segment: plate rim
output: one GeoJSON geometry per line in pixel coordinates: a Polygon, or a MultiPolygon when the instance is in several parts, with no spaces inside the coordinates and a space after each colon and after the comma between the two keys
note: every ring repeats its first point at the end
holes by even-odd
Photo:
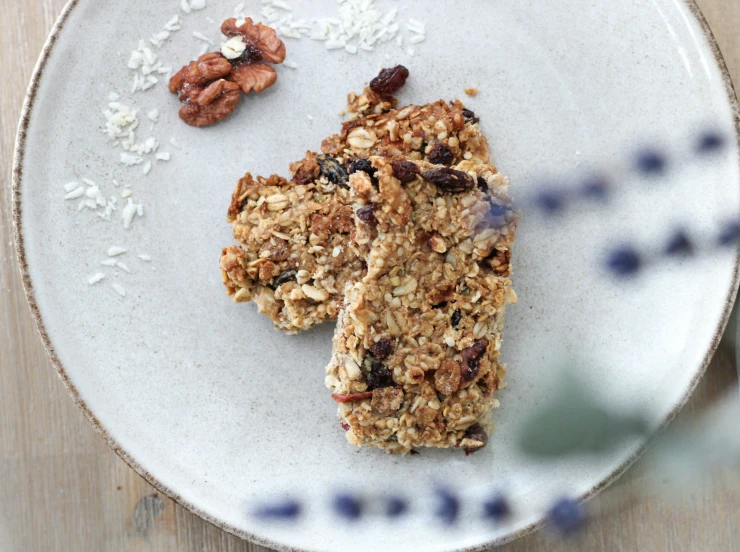
{"type": "MultiPolygon", "coordinates": [[[[68,0],[48,36],[36,64],[25,96],[17,131],[13,159],[11,195],[12,203],[12,223],[17,265],[20,271],[23,287],[33,320],[47,354],[73,401],[107,444],[128,466],[157,490],[201,519],[231,534],[259,545],[283,552],[313,552],[308,549],[289,546],[259,536],[224,522],[207,513],[158,480],[118,443],[86,404],[56,353],[36,300],[25,251],[22,218],[22,203],[23,165],[26,154],[26,139],[41,80],[55,45],[69,17],[81,0],[68,0]]],[[[717,350],[730,317],[740,285],[740,247],[736,251],[731,285],[721,317],[702,361],[683,395],[649,438],[624,462],[589,490],[578,497],[580,501],[589,500],[611,485],[643,455],[653,438],[668,426],[689,400],[717,350]]],[[[694,17],[711,50],[723,81],[728,102],[733,113],[735,139],[740,149],[740,104],[728,68],[714,35],[696,0],[682,0],[684,5],[694,17]]],[[[545,517],[512,533],[475,546],[455,549],[448,552],[479,552],[508,543],[539,529],[546,523],[545,517]]]]}

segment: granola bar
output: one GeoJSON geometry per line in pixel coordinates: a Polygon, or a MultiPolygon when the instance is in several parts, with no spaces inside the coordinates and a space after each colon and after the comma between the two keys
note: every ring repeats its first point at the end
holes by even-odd
{"type": "Polygon", "coordinates": [[[499,359],[505,305],[517,302],[510,281],[510,250],[518,222],[507,193],[508,181],[490,165],[465,160],[452,169],[428,163],[372,157],[375,174],[353,174],[350,179],[351,195],[354,202],[357,246],[367,265],[365,277],[348,285],[334,340],[333,357],[326,370],[326,383],[339,407],[339,414],[349,442],[358,446],[370,445],[396,452],[408,452],[418,447],[460,447],[469,452],[485,446],[491,427],[487,413],[499,404],[493,395],[501,386],[505,370],[499,359]]]}
{"type": "Polygon", "coordinates": [[[366,89],[362,95],[350,95],[350,109],[357,117],[343,125],[342,132],[323,141],[321,154],[308,152],[304,159],[291,165],[291,181],[276,175],[266,178],[246,174],[237,184],[228,215],[235,237],[242,245],[224,248],[220,263],[227,292],[238,302],[255,301],[260,312],[268,316],[277,328],[290,332],[300,331],[338,315],[347,283],[358,281],[364,275],[365,265],[353,237],[354,227],[352,204],[348,183],[350,176],[368,170],[368,156],[402,157],[447,165],[463,162],[486,164],[489,160],[488,146],[474,115],[461,104],[441,101],[431,104],[394,109],[394,101],[366,89]]]}

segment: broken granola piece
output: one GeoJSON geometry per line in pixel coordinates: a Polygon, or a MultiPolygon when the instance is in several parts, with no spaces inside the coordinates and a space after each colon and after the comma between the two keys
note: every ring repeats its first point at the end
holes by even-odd
{"type": "MultiPolygon", "coordinates": [[[[291,165],[292,181],[276,175],[266,178],[245,175],[237,184],[228,213],[235,239],[243,245],[226,248],[222,253],[221,266],[227,291],[238,302],[254,301],[263,313],[269,316],[277,328],[290,332],[302,331],[326,320],[336,318],[342,305],[344,288],[364,275],[366,267],[354,238],[356,227],[348,180],[355,178],[370,190],[378,186],[368,156],[375,155],[404,159],[427,159],[435,144],[426,144],[425,137],[433,134],[450,149],[455,163],[489,162],[488,144],[477,125],[466,123],[461,104],[440,101],[426,106],[410,106],[357,120],[351,130],[335,136],[321,154],[308,152],[304,159],[291,165]],[[359,140],[360,131],[372,137],[371,143],[359,140]],[[295,272],[295,279],[281,277],[295,272]]],[[[367,203],[356,214],[369,232],[374,223],[374,208],[367,203]]],[[[413,162],[409,162],[417,175],[419,170],[413,162]]]]}
{"type": "Polygon", "coordinates": [[[510,250],[519,220],[508,196],[508,182],[492,165],[460,161],[452,168],[474,183],[479,177],[486,182],[486,190],[466,186],[451,192],[446,184],[440,186],[423,175],[438,168],[425,161],[417,161],[417,177],[403,184],[395,175],[392,159],[371,157],[379,187],[367,186],[363,174],[350,175],[350,190],[355,212],[367,204],[375,205],[376,226],[369,227],[356,218],[355,240],[368,269],[363,278],[347,287],[334,339],[334,349],[325,382],[334,393],[349,395],[374,389],[371,397],[339,405],[340,420],[351,428],[345,433],[352,444],[380,447],[392,452],[406,453],[418,447],[459,447],[473,451],[486,445],[490,410],[499,404],[493,395],[501,386],[505,370],[499,358],[505,305],[517,302],[508,277],[510,270],[507,259],[506,277],[489,261],[510,250]],[[379,365],[392,376],[383,387],[377,388],[379,365]]]}

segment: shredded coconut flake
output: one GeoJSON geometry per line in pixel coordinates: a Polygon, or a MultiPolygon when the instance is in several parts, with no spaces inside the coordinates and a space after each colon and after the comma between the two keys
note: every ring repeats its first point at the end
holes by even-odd
{"type": "Polygon", "coordinates": [[[116,261],[116,266],[122,270],[127,273],[131,273],[131,271],[128,266],[124,263],[120,261],[116,261]]]}
{"type": "Polygon", "coordinates": [[[139,253],[138,258],[145,262],[151,262],[151,256],[146,254],[140,254],[139,253]]]}
{"type": "Polygon", "coordinates": [[[67,200],[77,199],[81,197],[85,194],[85,189],[81,186],[75,189],[76,190],[71,191],[64,196],[64,199],[67,200]]]}
{"type": "Polygon", "coordinates": [[[109,257],[113,257],[118,256],[127,252],[127,249],[117,246],[113,246],[108,249],[107,253],[109,257]]]}
{"type": "Polygon", "coordinates": [[[88,284],[91,286],[96,284],[103,280],[105,278],[105,274],[101,273],[97,273],[88,279],[88,284]]]}
{"type": "Polygon", "coordinates": [[[125,297],[126,296],[126,292],[125,288],[121,285],[117,283],[112,283],[112,287],[121,297],[125,297]]]}
{"type": "Polygon", "coordinates": [[[162,161],[169,161],[170,159],[170,153],[168,152],[161,152],[156,154],[156,159],[162,161]]]}
{"type": "Polygon", "coordinates": [[[215,42],[203,34],[197,31],[195,31],[191,34],[197,39],[206,42],[211,45],[215,45],[215,42]]]}
{"type": "Polygon", "coordinates": [[[117,260],[113,258],[109,259],[106,259],[99,264],[110,267],[116,266],[117,262],[117,260]]]}
{"type": "Polygon", "coordinates": [[[123,222],[124,229],[128,230],[131,226],[133,221],[137,214],[137,209],[138,205],[134,203],[131,198],[128,198],[127,205],[123,208],[122,212],[123,222]]]}

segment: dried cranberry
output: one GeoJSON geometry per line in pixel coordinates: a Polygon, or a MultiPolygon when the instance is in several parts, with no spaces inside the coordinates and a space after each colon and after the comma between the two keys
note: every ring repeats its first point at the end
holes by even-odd
{"type": "Polygon", "coordinates": [[[343,430],[345,431],[349,431],[350,429],[350,425],[345,422],[340,422],[340,424],[343,430]]]}
{"type": "Polygon", "coordinates": [[[451,324],[454,329],[458,326],[462,319],[462,314],[460,310],[458,308],[453,314],[451,318],[451,324]]]}
{"type": "Polygon", "coordinates": [[[468,123],[473,124],[478,123],[480,119],[478,118],[472,110],[465,108],[462,111],[463,115],[465,119],[468,123]]]}
{"type": "Polygon", "coordinates": [[[322,175],[326,177],[329,181],[342,187],[348,188],[348,180],[349,176],[347,170],[341,162],[335,158],[321,154],[317,159],[322,175]]]}
{"type": "Polygon", "coordinates": [[[370,87],[375,93],[388,95],[394,93],[404,86],[409,75],[408,69],[401,65],[395,67],[383,69],[370,83],[370,87]]]}
{"type": "Polygon", "coordinates": [[[338,403],[344,403],[355,402],[372,398],[372,392],[363,392],[361,393],[343,394],[337,393],[333,393],[331,396],[334,401],[338,403]]]}
{"type": "Polygon", "coordinates": [[[467,173],[445,167],[440,167],[434,169],[428,170],[423,173],[423,177],[428,181],[436,185],[443,190],[455,193],[472,189],[476,186],[473,180],[467,173]]]}
{"type": "Polygon", "coordinates": [[[370,349],[370,353],[377,359],[382,360],[388,358],[392,354],[394,350],[394,346],[392,340],[388,339],[381,339],[374,344],[370,349]]]}
{"type": "Polygon", "coordinates": [[[370,203],[357,210],[356,214],[359,219],[363,222],[370,225],[377,225],[378,223],[377,219],[375,215],[375,204],[370,203]]]}
{"type": "Polygon", "coordinates": [[[488,436],[486,431],[479,423],[475,423],[467,429],[464,438],[470,441],[463,449],[467,455],[471,454],[485,447],[488,441],[488,436]]]}
{"type": "Polygon", "coordinates": [[[463,383],[468,383],[474,380],[478,375],[480,359],[485,352],[488,345],[487,340],[482,339],[461,351],[462,360],[461,367],[462,368],[461,379],[463,383]]]}
{"type": "Polygon", "coordinates": [[[408,183],[414,180],[420,173],[419,167],[413,162],[406,160],[395,160],[392,164],[393,173],[395,177],[403,183],[408,183]]]}
{"type": "Polygon", "coordinates": [[[367,375],[368,390],[370,391],[381,388],[390,387],[394,385],[392,374],[390,370],[380,362],[376,361],[371,364],[371,367],[367,375]]]}
{"type": "Polygon", "coordinates": [[[429,163],[449,166],[454,162],[454,155],[451,149],[443,142],[437,142],[428,155],[429,163]]]}

